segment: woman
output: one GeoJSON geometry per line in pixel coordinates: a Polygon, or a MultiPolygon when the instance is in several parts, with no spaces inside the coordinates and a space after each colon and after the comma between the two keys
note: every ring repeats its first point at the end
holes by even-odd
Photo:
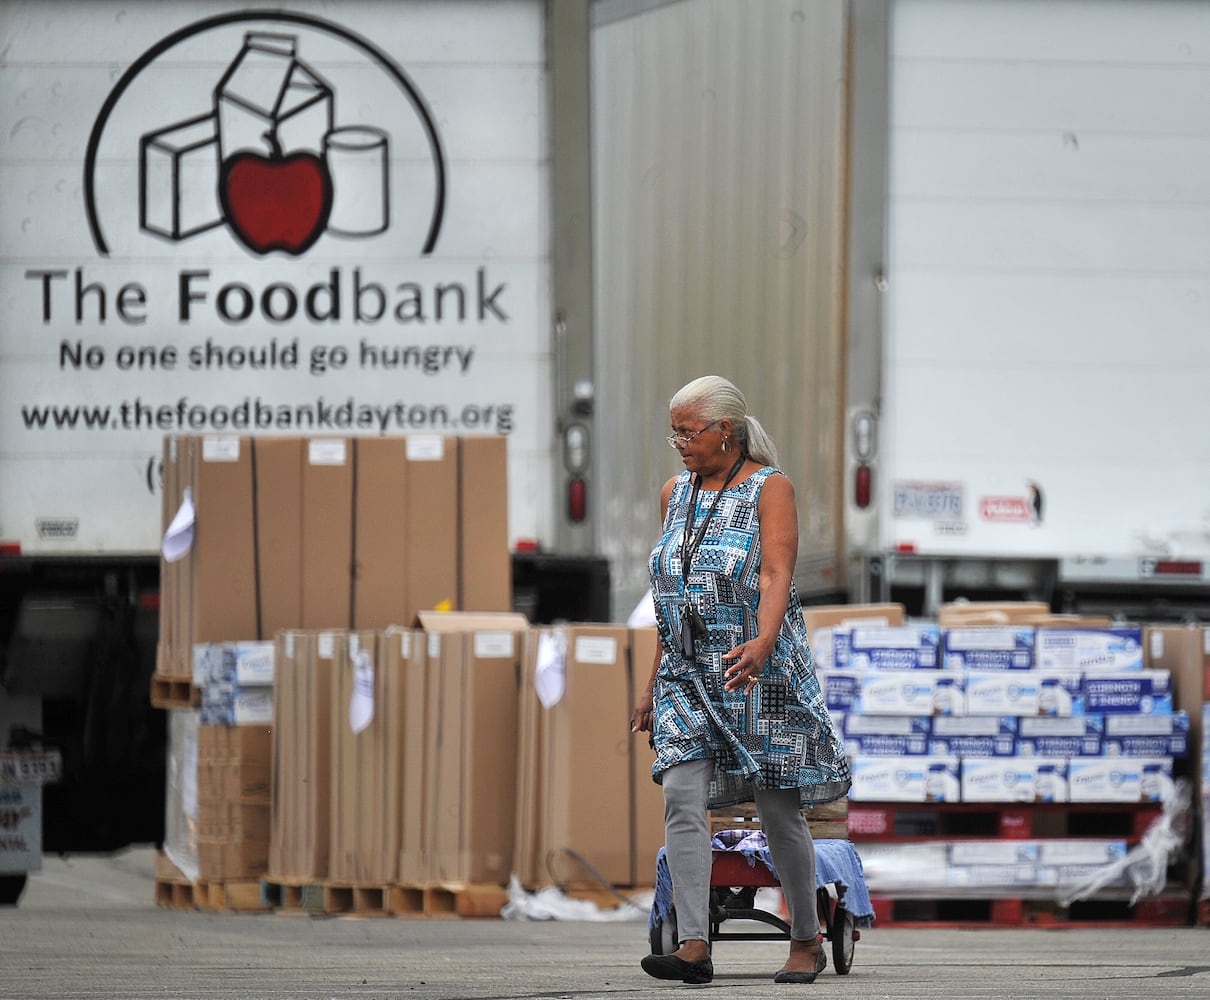
{"type": "Polygon", "coordinates": [[[641,967],[656,978],[703,984],[713,979],[708,920],[711,853],[708,810],[754,800],[791,917],[790,956],[774,981],[811,983],[827,963],[819,938],[814,846],[800,808],[844,797],[851,782],[847,760],[829,719],[815,674],[793,573],[799,541],[793,484],[776,468],[776,449],[759,422],[748,414],[744,395],[722,376],[705,376],[688,383],[670,400],[671,444],[680,454],[686,470],[665,483],[661,497],[663,532],[649,559],[660,647],[645,694],[635,708],[631,731],[650,731],[657,754],[652,775],[664,790],[666,853],[676,905],[679,947],[672,955],[647,955],[641,967]]]}

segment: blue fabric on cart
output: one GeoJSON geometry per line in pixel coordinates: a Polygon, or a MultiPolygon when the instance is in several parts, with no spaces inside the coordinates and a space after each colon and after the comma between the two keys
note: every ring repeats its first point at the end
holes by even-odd
{"type": "MultiPolygon", "coordinates": [[[[815,839],[814,844],[816,855],[816,877],[817,887],[838,883],[845,887],[845,908],[854,916],[857,927],[868,927],[873,923],[874,913],[860,858],[850,841],[835,839],[815,839]]],[[[712,851],[740,851],[753,868],[758,861],[777,877],[764,832],[759,830],[724,830],[717,833],[712,840],[712,851]]],[[[649,930],[653,928],[657,918],[667,923],[672,913],[672,884],[664,847],[657,854],[657,869],[654,899],[649,918],[649,930]]]]}

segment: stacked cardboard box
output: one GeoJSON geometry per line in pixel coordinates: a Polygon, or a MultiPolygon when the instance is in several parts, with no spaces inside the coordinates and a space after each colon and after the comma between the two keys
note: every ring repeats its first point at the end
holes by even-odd
{"type": "Polygon", "coordinates": [[[1029,606],[996,605],[946,615],[951,624],[865,625],[855,620],[835,642],[834,668],[819,672],[828,704],[842,731],[853,763],[855,801],[1027,801],[1130,802],[1162,800],[1174,782],[1174,761],[1189,756],[1190,714],[1177,708],[1173,688],[1180,679],[1160,661],[1144,655],[1143,629],[1044,615],[1029,606]]]}
{"type": "Polygon", "coordinates": [[[201,725],[197,728],[198,878],[204,880],[241,880],[258,878],[267,872],[269,855],[272,731],[264,725],[235,726],[201,725]]]}
{"type": "Polygon", "coordinates": [[[527,890],[552,885],[578,888],[653,885],[657,853],[663,842],[662,797],[650,774],[654,757],[644,734],[630,734],[630,713],[651,674],[656,641],[654,629],[633,629],[619,625],[578,624],[529,631],[523,667],[515,873],[527,890]]]}
{"type": "Polygon", "coordinates": [[[507,528],[506,440],[502,437],[460,437],[432,435],[380,438],[205,436],[168,436],[164,443],[164,526],[166,531],[187,499],[195,512],[192,543],[181,559],[163,562],[158,675],[190,681],[192,649],[198,643],[274,639],[280,629],[379,629],[411,622],[418,611],[436,608],[507,611],[511,608],[511,575],[507,528]]]}

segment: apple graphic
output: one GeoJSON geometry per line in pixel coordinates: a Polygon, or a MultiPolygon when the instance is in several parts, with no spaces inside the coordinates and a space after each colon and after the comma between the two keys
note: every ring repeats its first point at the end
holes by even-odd
{"type": "Polygon", "coordinates": [[[219,179],[219,198],[227,223],[240,241],[250,250],[261,255],[277,250],[293,255],[300,255],[315,242],[326,227],[333,201],[333,186],[327,166],[321,158],[312,152],[304,151],[283,155],[274,129],[264,135],[270,147],[269,156],[249,149],[235,153],[222,164],[219,179]]]}

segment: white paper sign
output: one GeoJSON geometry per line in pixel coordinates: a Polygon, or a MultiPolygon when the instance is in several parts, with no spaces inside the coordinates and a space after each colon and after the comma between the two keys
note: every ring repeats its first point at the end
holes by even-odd
{"type": "Polygon", "coordinates": [[[560,701],[565,691],[566,657],[566,638],[561,629],[550,632],[544,632],[540,635],[535,670],[535,690],[544,708],[550,709],[560,701]]]}
{"type": "Polygon", "coordinates": [[[353,734],[360,734],[370,725],[374,717],[374,678],[373,663],[367,650],[361,650],[356,653],[353,690],[349,707],[349,723],[353,734]]]}
{"type": "Polygon", "coordinates": [[[178,561],[188,553],[192,545],[196,515],[190,488],[185,488],[182,503],[163,537],[162,550],[165,559],[169,562],[178,561]]]}

